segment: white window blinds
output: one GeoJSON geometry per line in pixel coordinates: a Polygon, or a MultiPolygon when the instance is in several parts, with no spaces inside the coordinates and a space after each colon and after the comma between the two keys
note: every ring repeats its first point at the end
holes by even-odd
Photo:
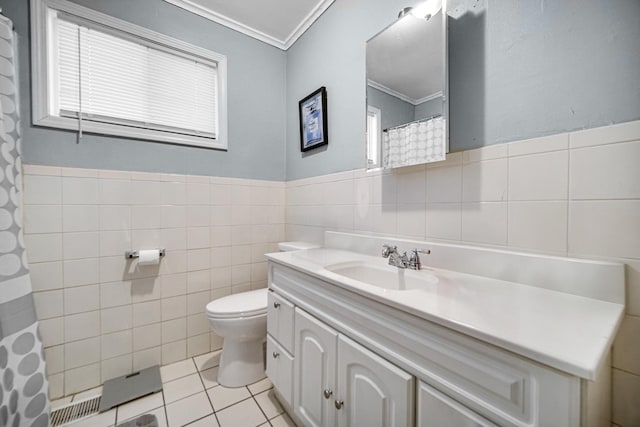
{"type": "Polygon", "coordinates": [[[57,69],[52,70],[58,93],[53,99],[54,107],[60,116],[69,117],[81,116],[82,120],[102,122],[215,139],[218,133],[218,70],[215,62],[177,51],[173,51],[134,36],[111,34],[109,30],[68,17],[64,14],[56,14],[51,21],[52,39],[55,47],[51,52],[58,57],[52,62],[57,69]]]}

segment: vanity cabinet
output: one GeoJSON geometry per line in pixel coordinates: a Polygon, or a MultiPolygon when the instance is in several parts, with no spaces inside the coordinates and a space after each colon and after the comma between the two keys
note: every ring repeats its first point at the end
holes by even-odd
{"type": "Polygon", "coordinates": [[[605,425],[589,416],[589,390],[579,378],[420,318],[347,289],[343,289],[307,274],[272,262],[270,266],[267,372],[286,408],[302,426],[362,426],[479,427],[586,427],[605,425]]]}
{"type": "Polygon", "coordinates": [[[394,426],[401,427],[413,424],[413,399],[414,377],[346,337],[317,319],[296,307],[295,316],[294,406],[295,415],[307,426],[319,427],[324,426],[394,426]]]}

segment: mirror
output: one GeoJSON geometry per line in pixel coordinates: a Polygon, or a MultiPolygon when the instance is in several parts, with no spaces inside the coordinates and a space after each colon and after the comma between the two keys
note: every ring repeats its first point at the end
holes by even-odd
{"type": "Polygon", "coordinates": [[[367,169],[398,167],[443,160],[448,149],[448,106],[447,102],[448,88],[447,65],[447,21],[442,0],[430,0],[413,8],[404,8],[397,20],[366,42],[367,104],[367,169]]]}

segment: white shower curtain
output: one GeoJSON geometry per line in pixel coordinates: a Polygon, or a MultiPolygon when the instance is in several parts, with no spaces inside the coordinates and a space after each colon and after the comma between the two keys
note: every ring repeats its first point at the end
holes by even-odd
{"type": "Polygon", "coordinates": [[[383,134],[383,168],[392,168],[445,160],[446,144],[446,136],[444,133],[444,120],[442,116],[438,116],[424,121],[415,121],[408,124],[390,129],[383,134]]]}
{"type": "Polygon", "coordinates": [[[21,149],[18,101],[16,39],[11,21],[0,14],[0,426],[21,426],[44,427],[49,425],[49,404],[43,345],[39,334],[26,255],[22,233],[21,192],[21,149]]]}

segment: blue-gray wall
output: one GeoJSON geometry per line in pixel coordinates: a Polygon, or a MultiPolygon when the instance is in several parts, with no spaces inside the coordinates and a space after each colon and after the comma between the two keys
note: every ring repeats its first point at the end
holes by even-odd
{"type": "MultiPolygon", "coordinates": [[[[450,111],[450,148],[454,151],[579,129],[640,119],[640,0],[527,1],[469,0],[450,0],[449,4],[457,19],[449,21],[450,111]]],[[[417,2],[388,0],[337,0],[309,30],[287,52],[287,180],[364,167],[365,103],[365,41],[394,20],[399,9],[417,2]],[[329,117],[329,146],[301,155],[299,148],[297,101],[320,86],[327,86],[329,117]]]]}
{"type": "MultiPolygon", "coordinates": [[[[271,179],[294,179],[364,167],[365,111],[365,42],[391,22],[402,7],[417,3],[411,0],[337,0],[288,51],[284,52],[159,0],[73,0],[81,4],[151,29],[227,55],[229,71],[229,152],[86,134],[79,144],[74,133],[30,126],[28,0],[4,0],[3,12],[13,20],[20,39],[20,69],[25,163],[271,179]],[[299,147],[298,101],[322,85],[328,90],[329,145],[303,154],[299,147]]],[[[449,0],[457,18],[450,21],[450,146],[453,151],[573,130],[640,119],[640,0],[525,1],[449,0]]]]}
{"type": "Polygon", "coordinates": [[[60,130],[32,127],[31,122],[31,102],[29,68],[29,0],[9,0],[2,2],[3,13],[13,20],[19,39],[21,106],[22,112],[24,163],[76,167],[176,173],[281,180],[285,179],[285,104],[286,52],[224,27],[160,0],[73,0],[79,4],[176,38],[226,55],[228,60],[228,117],[229,147],[228,152],[129,139],[85,134],[78,144],[76,133],[60,130]]]}
{"type": "Polygon", "coordinates": [[[381,113],[381,125],[382,129],[386,129],[414,121],[415,110],[415,106],[394,96],[390,95],[375,88],[367,86],[367,105],[380,109],[381,113]]]}
{"type": "Polygon", "coordinates": [[[427,101],[424,102],[415,106],[414,113],[414,120],[418,120],[433,116],[442,114],[443,107],[442,102],[442,97],[438,97],[438,98],[427,101]]]}

